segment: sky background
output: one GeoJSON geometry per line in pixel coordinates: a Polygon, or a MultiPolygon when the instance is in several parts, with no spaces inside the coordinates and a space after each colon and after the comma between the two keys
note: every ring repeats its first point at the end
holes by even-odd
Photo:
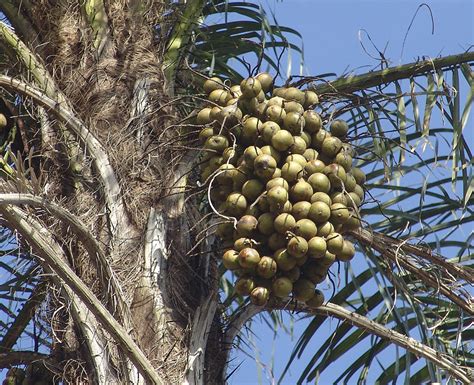
{"type": "MultiPolygon", "coordinates": [[[[350,72],[361,73],[377,68],[379,56],[377,50],[382,51],[391,66],[413,62],[423,57],[436,57],[460,53],[468,50],[474,43],[474,2],[469,0],[446,0],[426,1],[432,13],[433,23],[427,6],[420,8],[407,36],[407,30],[421,2],[405,0],[351,1],[284,0],[262,2],[266,9],[272,11],[280,25],[293,28],[302,34],[304,47],[304,75],[316,75],[326,73],[335,73],[339,75],[350,72]],[[373,47],[368,35],[377,48],[373,47]]],[[[300,334],[304,331],[308,321],[302,320],[295,323],[286,315],[287,326],[293,331],[293,336],[280,329],[276,334],[258,316],[253,322],[251,331],[248,335],[252,345],[245,349],[249,356],[244,353],[235,353],[231,367],[238,368],[229,380],[231,385],[269,384],[278,379],[300,334]]],[[[315,341],[302,358],[294,363],[282,384],[288,385],[295,384],[311,355],[319,346],[315,341]]],[[[352,357],[344,357],[324,373],[330,377],[338,373],[352,357]]],[[[299,75],[300,57],[294,52],[291,56],[291,74],[299,75]]],[[[337,320],[327,320],[325,329],[319,331],[325,340],[337,324],[337,320]]],[[[474,144],[472,121],[467,126],[468,140],[474,144]]],[[[360,254],[351,261],[355,271],[362,262],[360,254]]],[[[321,379],[320,384],[333,383],[328,379],[321,379]]],[[[372,382],[375,377],[369,377],[368,384],[372,382]]],[[[394,350],[385,354],[394,354],[394,350]]]]}

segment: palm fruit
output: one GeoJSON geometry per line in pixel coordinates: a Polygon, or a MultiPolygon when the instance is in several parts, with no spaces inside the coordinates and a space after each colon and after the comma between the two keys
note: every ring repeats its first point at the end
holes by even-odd
{"type": "Polygon", "coordinates": [[[286,201],[283,205],[270,202],[269,207],[270,212],[275,213],[273,214],[287,213],[291,213],[292,209],[292,205],[290,201],[286,201]]]}
{"type": "Polygon", "coordinates": [[[267,288],[263,287],[255,287],[250,294],[250,299],[253,304],[257,306],[263,306],[267,303],[269,298],[270,292],[267,288]]]}
{"type": "MultiPolygon", "coordinates": [[[[303,141],[304,141],[306,145],[306,149],[305,152],[309,149],[307,148],[311,145],[311,135],[305,131],[302,131],[299,135],[303,141]]],[[[316,155],[317,153],[318,152],[313,149],[310,149],[308,150],[315,151],[316,155]]]]}
{"type": "Polygon", "coordinates": [[[306,254],[308,250],[308,245],[307,240],[300,236],[294,236],[288,241],[287,248],[287,252],[292,256],[298,259],[306,255],[306,254]]]}
{"type": "Polygon", "coordinates": [[[262,213],[258,218],[258,223],[257,227],[260,233],[264,235],[271,236],[274,232],[274,222],[275,216],[271,213],[262,213]]]}
{"type": "Polygon", "coordinates": [[[308,162],[313,161],[317,159],[319,154],[315,149],[307,148],[303,154],[303,155],[307,161],[308,162]]]}
{"type": "Polygon", "coordinates": [[[223,89],[216,89],[218,90],[214,90],[209,94],[208,99],[209,101],[214,103],[220,106],[226,106],[227,102],[231,99],[231,95],[230,93],[223,89]]]}
{"type": "Polygon", "coordinates": [[[271,188],[279,186],[284,188],[284,189],[288,191],[289,190],[289,186],[287,181],[284,179],[280,177],[276,177],[278,178],[273,178],[266,183],[266,189],[268,192],[271,188]]]}
{"type": "Polygon", "coordinates": [[[348,126],[346,122],[342,120],[338,119],[332,122],[330,126],[330,131],[333,136],[340,137],[344,137],[347,135],[348,131],[348,126]]]}
{"type": "Polygon", "coordinates": [[[291,112],[287,112],[284,119],[283,120],[283,127],[294,135],[298,135],[302,132],[305,125],[305,119],[300,113],[292,111],[291,112]]]}
{"type": "Polygon", "coordinates": [[[247,237],[251,235],[257,228],[258,222],[257,218],[251,215],[243,215],[238,221],[236,225],[237,234],[242,237],[247,237]]]}
{"type": "Polygon", "coordinates": [[[265,179],[270,179],[276,170],[277,164],[276,160],[270,155],[265,154],[261,154],[256,157],[253,164],[254,171],[260,178],[265,179]]]}
{"type": "Polygon", "coordinates": [[[247,268],[251,269],[256,268],[256,267],[260,261],[260,256],[257,250],[252,248],[243,248],[239,253],[239,263],[242,268],[247,268]]]}
{"type": "Polygon", "coordinates": [[[201,125],[205,125],[211,123],[212,121],[210,117],[211,108],[209,107],[205,107],[199,111],[196,117],[196,124],[201,125]]]}
{"type": "Polygon", "coordinates": [[[320,192],[329,193],[331,189],[331,184],[329,178],[325,174],[318,172],[317,172],[310,175],[307,180],[315,192],[320,192]]]}
{"type": "Polygon", "coordinates": [[[306,165],[307,161],[305,157],[303,155],[299,154],[291,154],[287,156],[285,160],[286,163],[293,161],[298,163],[303,167],[306,165]]]}
{"type": "Polygon", "coordinates": [[[214,135],[214,131],[212,127],[204,127],[199,133],[199,139],[201,143],[205,143],[207,139],[214,135]]]}
{"type": "MultiPolygon", "coordinates": [[[[278,163],[280,162],[281,158],[280,152],[276,150],[273,146],[269,145],[264,145],[266,146],[261,147],[262,153],[265,154],[272,156],[276,161],[278,163]]],[[[274,170],[277,171],[277,169],[274,170]]]]}
{"type": "Polygon", "coordinates": [[[224,253],[222,258],[223,264],[227,270],[235,270],[240,268],[241,267],[239,263],[239,252],[235,250],[229,250],[224,253]]]}
{"type": "Polygon", "coordinates": [[[209,115],[211,122],[216,122],[218,118],[218,116],[223,107],[221,106],[213,106],[210,111],[209,115]]]}
{"type": "Polygon", "coordinates": [[[278,105],[274,104],[267,107],[265,112],[265,116],[267,121],[272,121],[278,123],[281,127],[284,123],[284,121],[286,114],[284,108],[278,105]]]}
{"type": "Polygon", "coordinates": [[[261,89],[266,93],[271,91],[273,87],[273,78],[269,73],[265,72],[261,72],[254,77],[259,81],[261,85],[261,89]]]}
{"type": "Polygon", "coordinates": [[[232,185],[233,183],[234,176],[236,175],[237,171],[235,167],[231,164],[229,164],[225,163],[218,168],[216,172],[216,180],[219,184],[224,185],[232,185]]]}
{"type": "Polygon", "coordinates": [[[240,191],[243,186],[245,183],[249,178],[249,172],[245,166],[244,168],[241,164],[236,170],[236,174],[234,175],[233,186],[234,191],[240,191]]]}
{"type": "Polygon", "coordinates": [[[302,179],[299,180],[299,181],[290,188],[289,195],[292,202],[307,201],[309,201],[311,197],[313,194],[313,189],[311,185],[307,182],[302,179]]]}
{"type": "Polygon", "coordinates": [[[229,142],[227,138],[225,136],[221,135],[213,135],[207,139],[204,145],[204,147],[208,150],[217,151],[215,152],[221,153],[229,146],[229,142]]]}
{"type": "Polygon", "coordinates": [[[353,208],[358,208],[361,204],[362,202],[360,197],[354,192],[350,192],[348,195],[348,202],[347,206],[353,208]]]}
{"type": "Polygon", "coordinates": [[[223,157],[219,156],[213,156],[209,158],[208,163],[208,167],[213,171],[217,170],[223,163],[223,157]]]}
{"type": "Polygon", "coordinates": [[[278,87],[273,89],[272,94],[273,97],[282,97],[282,99],[284,95],[286,90],[284,87],[278,87]]]}
{"type": "Polygon", "coordinates": [[[346,173],[343,167],[335,163],[332,163],[325,167],[325,168],[322,173],[325,173],[329,179],[333,188],[342,188],[346,181],[346,173]]]}
{"type": "Polygon", "coordinates": [[[326,203],[329,207],[332,203],[332,200],[330,196],[327,194],[323,192],[318,191],[313,194],[310,199],[310,202],[313,203],[317,201],[320,201],[326,203]]]}
{"type": "Polygon", "coordinates": [[[274,96],[268,100],[267,105],[268,107],[272,105],[276,105],[280,107],[284,107],[285,103],[285,101],[282,97],[276,96],[274,96]]]}
{"type": "Polygon", "coordinates": [[[320,160],[319,159],[315,159],[313,160],[309,160],[304,167],[304,168],[306,175],[310,176],[313,174],[318,173],[322,173],[322,172],[326,166],[326,164],[320,160]]]}
{"type": "Polygon", "coordinates": [[[293,284],[293,294],[295,298],[299,301],[300,301],[304,302],[312,297],[314,293],[315,288],[313,283],[309,280],[304,278],[301,278],[293,284]]]}
{"type": "Polygon", "coordinates": [[[305,109],[311,108],[312,107],[319,103],[319,99],[317,94],[313,91],[309,90],[305,90],[307,91],[304,91],[304,100],[303,105],[305,109]]]}
{"type": "Polygon", "coordinates": [[[324,303],[324,295],[320,290],[316,289],[312,297],[306,301],[307,306],[311,307],[312,308],[316,308],[322,306],[324,303]]]}
{"type": "Polygon", "coordinates": [[[287,242],[285,241],[284,235],[274,232],[276,233],[271,234],[267,242],[268,246],[272,251],[276,251],[285,247],[287,242]]]}
{"type": "Polygon", "coordinates": [[[250,248],[254,247],[256,243],[257,242],[250,238],[248,238],[243,237],[235,240],[232,248],[238,252],[245,248],[250,248]]]}
{"type": "Polygon", "coordinates": [[[349,261],[354,257],[355,253],[355,248],[352,242],[348,241],[349,240],[344,240],[342,249],[337,253],[336,254],[336,258],[341,261],[349,261]]]}
{"type": "Polygon", "coordinates": [[[293,288],[293,284],[291,280],[287,277],[282,276],[274,280],[272,286],[272,292],[275,296],[280,298],[284,298],[288,297],[291,292],[293,288]]]}
{"type": "Polygon", "coordinates": [[[277,263],[277,267],[279,271],[289,271],[293,269],[296,265],[296,259],[291,256],[286,249],[280,249],[275,252],[273,257],[276,263],[277,263]]]}
{"type": "Polygon", "coordinates": [[[226,200],[226,213],[227,213],[232,216],[239,216],[243,214],[247,208],[247,201],[245,197],[245,196],[240,193],[236,192],[230,193],[226,200]]]}
{"type": "Polygon", "coordinates": [[[364,192],[363,188],[358,184],[357,184],[354,189],[354,193],[358,195],[361,200],[365,199],[364,198],[365,193],[364,192]]]}
{"type": "Polygon", "coordinates": [[[303,113],[303,117],[305,121],[305,129],[308,133],[313,134],[317,133],[321,128],[322,130],[322,120],[319,114],[312,110],[308,110],[303,113]]]}
{"type": "Polygon", "coordinates": [[[223,151],[222,156],[224,162],[227,162],[235,166],[237,163],[238,158],[240,149],[235,148],[235,149],[232,147],[228,147],[223,151]]]}
{"type": "Polygon", "coordinates": [[[303,168],[299,163],[292,161],[285,163],[281,168],[282,178],[283,178],[290,183],[294,182],[303,176],[303,168]]]}
{"type": "Polygon", "coordinates": [[[346,223],[349,218],[350,213],[346,205],[345,205],[341,203],[334,203],[330,206],[331,212],[331,222],[334,224],[342,224],[346,223]]]}
{"type": "Polygon", "coordinates": [[[361,220],[360,216],[356,211],[352,210],[353,211],[349,211],[349,217],[346,223],[343,225],[344,231],[354,230],[360,227],[361,227],[361,220]]]}
{"type": "Polygon", "coordinates": [[[330,199],[332,203],[337,203],[347,206],[349,201],[349,194],[344,192],[335,192],[331,195],[330,199]]]}
{"type": "Polygon", "coordinates": [[[273,135],[271,139],[271,143],[274,148],[279,151],[286,151],[293,145],[294,141],[293,135],[288,131],[283,129],[278,131],[273,135]]]}
{"type": "Polygon", "coordinates": [[[357,183],[354,177],[351,173],[346,173],[346,179],[344,185],[346,191],[349,192],[353,192],[357,184],[357,183]]]}
{"type": "Polygon", "coordinates": [[[279,131],[281,130],[281,128],[279,124],[275,122],[271,121],[266,121],[268,122],[263,123],[260,130],[261,135],[263,139],[266,143],[270,144],[273,136],[279,131]]]}
{"type": "Polygon", "coordinates": [[[212,78],[206,80],[204,83],[203,87],[204,91],[208,94],[215,90],[223,89],[224,85],[221,79],[217,77],[210,77],[212,78]]]}
{"type": "Polygon", "coordinates": [[[285,90],[284,94],[284,98],[288,101],[294,101],[303,104],[305,100],[305,96],[304,92],[295,87],[289,87],[285,90]]]}
{"type": "Polygon", "coordinates": [[[257,205],[250,204],[252,205],[248,206],[244,213],[244,215],[249,215],[253,216],[257,218],[261,215],[261,212],[257,205]]]}
{"type": "Polygon", "coordinates": [[[299,202],[298,202],[293,205],[291,213],[295,219],[299,221],[299,220],[307,218],[311,205],[311,203],[306,201],[301,201],[299,202]]]}
{"type": "Polygon", "coordinates": [[[256,179],[248,179],[243,185],[241,190],[243,195],[245,196],[249,203],[250,202],[254,202],[263,192],[265,188],[263,183],[260,180],[256,179]]]}
{"type": "Polygon", "coordinates": [[[240,85],[234,85],[230,87],[230,91],[233,97],[235,98],[239,98],[242,94],[240,87],[240,85]]]}
{"type": "Polygon", "coordinates": [[[224,124],[227,127],[232,127],[240,122],[243,116],[242,112],[238,107],[237,102],[229,105],[227,101],[226,107],[225,105],[216,115],[216,119],[220,124],[224,124]]]}
{"type": "Polygon", "coordinates": [[[245,142],[250,144],[254,144],[257,139],[260,132],[262,128],[263,124],[261,120],[255,117],[249,117],[244,120],[242,128],[242,134],[241,139],[245,142]]]}
{"type": "Polygon", "coordinates": [[[335,261],[336,260],[336,256],[328,251],[327,251],[323,257],[318,259],[318,263],[322,266],[330,267],[335,261]]]}
{"type": "Polygon", "coordinates": [[[284,234],[288,231],[292,231],[296,224],[296,221],[292,215],[287,213],[282,213],[277,216],[274,221],[274,227],[277,233],[284,234]]]}
{"type": "Polygon", "coordinates": [[[315,223],[308,219],[301,219],[296,222],[296,223],[294,231],[296,235],[300,236],[304,238],[309,241],[312,238],[316,236],[317,232],[317,228],[315,224],[315,223]]]}
{"type": "Polygon", "coordinates": [[[314,223],[319,224],[326,222],[330,217],[331,216],[331,212],[330,208],[326,203],[318,201],[317,201],[313,203],[312,202],[310,209],[308,213],[308,218],[312,220],[314,223]]]}
{"type": "Polygon", "coordinates": [[[319,236],[315,236],[308,240],[308,250],[307,255],[311,258],[321,258],[325,256],[327,249],[327,245],[326,241],[323,237],[319,236]]]}
{"type": "Polygon", "coordinates": [[[258,264],[256,269],[257,273],[260,277],[267,278],[267,279],[273,277],[276,273],[277,269],[277,265],[273,258],[267,256],[263,256],[260,260],[258,264]]]}
{"type": "Polygon", "coordinates": [[[313,284],[317,284],[322,283],[326,279],[327,273],[328,271],[326,267],[320,265],[319,263],[315,262],[310,262],[305,265],[304,273],[304,277],[310,280],[313,284]]]}
{"type": "Polygon", "coordinates": [[[318,235],[324,237],[328,236],[330,233],[334,232],[334,227],[332,223],[328,221],[321,223],[317,226],[318,235]]]}
{"type": "Polygon", "coordinates": [[[263,212],[268,212],[270,208],[270,205],[268,201],[268,197],[265,195],[261,195],[257,200],[257,205],[260,211],[263,212]]]}
{"type": "Polygon", "coordinates": [[[259,103],[256,97],[249,98],[245,98],[242,94],[238,100],[238,107],[241,109],[244,114],[255,114],[257,111],[260,104],[259,103]]]}
{"type": "Polygon", "coordinates": [[[249,295],[255,287],[255,283],[253,278],[248,276],[242,276],[235,282],[234,287],[236,292],[241,295],[249,295]]]}
{"type": "Polygon", "coordinates": [[[323,141],[321,147],[321,149],[322,153],[331,158],[335,157],[342,148],[342,142],[339,138],[332,136],[327,136],[323,141]]]}
{"type": "Polygon", "coordinates": [[[356,180],[357,184],[361,186],[365,183],[366,179],[366,175],[365,174],[360,168],[354,167],[352,169],[352,174],[356,180]]]}
{"type": "Polygon", "coordinates": [[[288,117],[288,113],[293,112],[295,112],[301,115],[304,113],[304,109],[302,105],[294,101],[284,101],[284,102],[283,106],[288,117]]]}
{"type": "Polygon", "coordinates": [[[304,139],[300,136],[294,136],[293,139],[293,144],[290,146],[289,151],[294,154],[304,154],[307,148],[307,145],[304,139]]]}
{"type": "Polygon", "coordinates": [[[261,155],[263,154],[260,148],[254,145],[253,145],[246,147],[243,154],[243,158],[245,162],[245,165],[250,168],[253,169],[254,162],[257,156],[261,155]]]}
{"type": "Polygon", "coordinates": [[[334,157],[334,162],[338,164],[343,167],[346,172],[348,172],[351,170],[352,162],[352,156],[346,152],[345,151],[341,151],[334,157]]]}
{"type": "Polygon", "coordinates": [[[322,128],[320,128],[317,132],[312,135],[311,144],[312,142],[312,147],[319,151],[321,151],[322,147],[322,145],[325,139],[331,136],[327,131],[322,128]]]}
{"type": "Polygon", "coordinates": [[[330,253],[335,254],[339,253],[342,250],[343,246],[344,239],[341,234],[334,232],[329,234],[326,238],[327,249],[330,253]]]}
{"type": "Polygon", "coordinates": [[[267,197],[269,204],[276,205],[283,205],[288,199],[288,191],[283,187],[279,186],[275,186],[270,189],[267,193],[267,197]]]}
{"type": "Polygon", "coordinates": [[[283,276],[289,279],[293,283],[297,281],[300,278],[301,274],[301,270],[299,266],[295,266],[295,267],[288,271],[282,272],[283,276]]]}
{"type": "Polygon", "coordinates": [[[266,97],[264,92],[263,91],[262,89],[256,97],[256,99],[257,99],[259,103],[264,103],[262,102],[266,101],[266,97]]]}
{"type": "Polygon", "coordinates": [[[259,80],[255,78],[251,77],[250,78],[244,79],[240,84],[240,89],[242,93],[242,96],[246,98],[251,98],[255,97],[259,94],[262,89],[262,86],[259,80]]]}

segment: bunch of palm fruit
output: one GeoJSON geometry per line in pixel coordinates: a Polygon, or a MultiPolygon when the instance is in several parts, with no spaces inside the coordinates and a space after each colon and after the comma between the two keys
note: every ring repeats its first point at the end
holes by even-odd
{"type": "Polygon", "coordinates": [[[234,287],[238,295],[249,296],[254,304],[264,306],[271,297],[282,298],[292,297],[312,307],[320,306],[324,300],[323,294],[315,286],[324,281],[332,264],[336,261],[349,261],[355,254],[354,245],[342,235],[347,231],[358,228],[361,223],[359,208],[364,198],[365,174],[359,169],[352,166],[353,148],[345,139],[349,128],[345,121],[336,119],[324,125],[321,117],[314,109],[319,103],[317,94],[312,91],[289,87],[273,88],[273,78],[266,72],[244,80],[238,85],[230,86],[214,76],[203,83],[210,103],[197,114],[196,123],[203,126],[199,135],[202,145],[201,181],[208,187],[208,202],[220,220],[215,232],[222,240],[226,250],[222,256],[222,263],[225,268],[234,272],[237,277],[234,287]]]}

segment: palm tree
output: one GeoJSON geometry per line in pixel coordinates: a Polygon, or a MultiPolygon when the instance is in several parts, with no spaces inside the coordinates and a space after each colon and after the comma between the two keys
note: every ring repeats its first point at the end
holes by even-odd
{"type": "MultiPolygon", "coordinates": [[[[276,303],[261,309],[226,292],[230,279],[219,271],[210,218],[195,176],[198,128],[191,119],[203,101],[198,87],[210,72],[237,82],[244,76],[231,65],[234,58],[247,68],[243,54],[255,53],[257,65],[279,71],[280,48],[300,49],[287,41],[284,34],[297,34],[294,30],[270,24],[264,12],[254,3],[194,0],[183,2],[158,2],[86,0],[81,2],[2,0],[0,8],[7,20],[0,22],[0,118],[2,140],[0,214],[3,226],[1,267],[6,278],[2,284],[0,367],[27,366],[26,383],[95,383],[211,384],[225,382],[230,352],[236,336],[248,320],[263,310],[277,328],[289,305],[276,303]],[[223,14],[224,21],[206,26],[203,21],[223,14]],[[220,300],[219,287],[228,295],[220,300]]],[[[472,222],[472,156],[465,133],[473,95],[472,52],[330,81],[316,77],[295,80],[294,85],[311,87],[320,97],[323,115],[346,116],[359,154],[358,164],[366,171],[371,199],[363,206],[365,229],[352,232],[367,263],[367,270],[356,272],[348,265],[340,265],[345,284],[337,286],[329,302],[315,310],[298,304],[289,304],[293,314],[312,317],[307,329],[301,337],[288,364],[302,352],[327,318],[335,317],[343,321],[321,347],[302,374],[300,381],[321,376],[325,368],[346,352],[363,345],[371,334],[370,348],[359,354],[337,381],[346,381],[357,375],[363,379],[371,362],[385,349],[397,345],[405,350],[379,376],[379,383],[388,383],[403,373],[411,383],[448,378],[469,383],[473,358],[469,345],[473,310],[468,290],[474,279],[470,264],[470,240],[452,236],[472,222]],[[437,111],[443,115],[445,127],[430,127],[431,116],[437,111]],[[419,356],[425,362],[414,374],[410,369],[419,356]]],[[[20,371],[10,369],[11,384],[20,371]]]]}

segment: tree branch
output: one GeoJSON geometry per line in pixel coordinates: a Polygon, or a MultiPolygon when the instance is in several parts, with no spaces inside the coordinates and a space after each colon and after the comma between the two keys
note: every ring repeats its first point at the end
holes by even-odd
{"type": "Polygon", "coordinates": [[[30,22],[21,11],[21,7],[16,6],[11,0],[2,0],[0,3],[0,9],[5,15],[9,21],[13,26],[27,41],[32,43],[36,41],[38,37],[36,28],[30,22]]]}
{"type": "Polygon", "coordinates": [[[131,239],[131,227],[123,203],[119,184],[108,158],[106,151],[102,145],[75,114],[62,104],[48,97],[44,92],[29,84],[4,75],[0,75],[0,85],[13,90],[31,98],[38,104],[51,112],[80,138],[86,146],[89,153],[93,160],[103,185],[103,191],[109,212],[110,230],[114,240],[119,233],[123,239],[131,239]]]}
{"type": "Polygon", "coordinates": [[[420,268],[401,255],[397,249],[394,251],[390,248],[393,246],[384,242],[376,242],[371,233],[365,230],[360,230],[358,231],[351,231],[350,234],[360,242],[372,248],[391,260],[394,263],[403,267],[411,273],[418,277],[426,284],[437,290],[446,297],[455,303],[469,314],[474,316],[474,304],[467,302],[453,292],[452,288],[448,287],[437,279],[432,277],[428,272],[420,268]]]}
{"type": "Polygon", "coordinates": [[[29,194],[8,193],[10,194],[0,194],[0,205],[5,205],[9,204],[16,205],[29,205],[35,207],[41,207],[58,219],[62,221],[69,226],[83,244],[89,255],[96,265],[101,276],[103,285],[106,289],[105,292],[112,309],[116,310],[121,320],[124,321],[126,328],[130,328],[132,324],[130,315],[123,296],[120,285],[116,281],[114,273],[106,257],[97,241],[91,235],[90,230],[86,227],[82,221],[67,210],[60,206],[43,198],[29,194]],[[112,291],[107,289],[108,285],[111,285],[112,291]]]}
{"type": "Polygon", "coordinates": [[[96,49],[98,58],[100,58],[110,40],[110,35],[108,19],[105,8],[103,0],[86,0],[83,5],[84,10],[94,35],[94,46],[96,49]]]}
{"type": "Polygon", "coordinates": [[[36,221],[25,213],[15,207],[9,206],[0,207],[0,212],[7,220],[10,225],[18,231],[42,259],[41,262],[45,263],[81,300],[90,312],[94,315],[104,328],[116,341],[121,347],[132,362],[144,377],[153,384],[160,385],[164,383],[144,354],[131,338],[128,333],[115,319],[100,302],[91,291],[64,261],[62,248],[50,237],[48,230],[43,227],[36,221]]]}
{"type": "Polygon", "coordinates": [[[462,54],[448,56],[440,58],[424,60],[400,66],[388,68],[383,70],[370,72],[360,75],[354,75],[337,79],[331,82],[314,86],[310,88],[319,95],[324,94],[329,94],[352,93],[360,90],[369,88],[392,82],[417,76],[440,69],[455,66],[464,63],[474,61],[474,52],[467,52],[462,54]]]}
{"type": "Polygon", "coordinates": [[[25,329],[31,320],[37,307],[42,303],[46,294],[45,285],[44,281],[37,284],[32,293],[20,311],[11,325],[7,330],[0,343],[0,351],[10,350],[16,343],[18,339],[25,329]]]}
{"type": "MultiPolygon", "coordinates": [[[[296,306],[291,308],[297,311],[324,316],[335,317],[346,323],[353,325],[367,332],[388,340],[401,347],[413,353],[418,357],[422,357],[450,373],[452,376],[466,384],[471,384],[474,379],[474,374],[472,370],[468,369],[461,369],[458,363],[453,360],[448,358],[449,356],[436,350],[394,330],[386,328],[385,326],[359,314],[348,310],[338,305],[329,302],[317,308],[310,308],[304,304],[298,302],[296,306]]],[[[287,309],[287,303],[275,303],[266,307],[265,310],[287,309]]]]}
{"type": "Polygon", "coordinates": [[[11,351],[7,353],[0,353],[0,368],[8,368],[14,365],[18,365],[29,364],[36,361],[49,361],[53,362],[53,360],[50,356],[45,354],[27,351],[11,351]]]}

